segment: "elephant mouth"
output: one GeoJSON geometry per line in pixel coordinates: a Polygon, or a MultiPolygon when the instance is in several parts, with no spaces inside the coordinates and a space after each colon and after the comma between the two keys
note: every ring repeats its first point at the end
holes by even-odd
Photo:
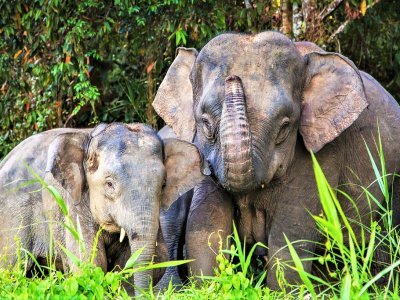
{"type": "Polygon", "coordinates": [[[249,182],[249,184],[245,185],[237,186],[229,184],[231,183],[226,183],[222,184],[223,188],[230,192],[235,194],[246,193],[257,189],[260,188],[260,189],[265,187],[265,185],[263,184],[258,184],[254,182],[249,182]]]}
{"type": "Polygon", "coordinates": [[[100,224],[102,228],[108,232],[113,233],[119,232],[121,231],[121,227],[120,227],[114,223],[112,223],[104,222],[100,224]]]}

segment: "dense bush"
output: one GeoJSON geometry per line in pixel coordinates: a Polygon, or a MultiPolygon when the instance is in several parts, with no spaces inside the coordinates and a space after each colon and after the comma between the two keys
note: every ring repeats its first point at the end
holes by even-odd
{"type": "MultiPolygon", "coordinates": [[[[54,127],[79,127],[90,126],[100,122],[120,121],[129,122],[135,121],[146,122],[158,127],[162,125],[153,112],[150,104],[162,79],[174,57],[176,47],[183,46],[201,48],[209,39],[224,31],[254,32],[270,29],[279,29],[282,23],[282,13],[278,3],[302,4],[302,1],[289,1],[263,0],[243,1],[143,0],[136,1],[126,0],[103,1],[89,0],[72,1],[68,0],[41,0],[7,1],[2,0],[0,4],[0,141],[0,159],[19,142],[33,133],[54,127]]],[[[400,51],[398,43],[399,37],[399,5],[396,0],[384,1],[367,10],[366,17],[356,17],[361,5],[370,5],[376,1],[353,0],[343,1],[324,24],[323,30],[314,41],[321,45],[348,55],[364,69],[383,81],[399,99],[399,71],[400,51]],[[352,25],[329,44],[324,41],[341,21],[352,19],[352,25]]],[[[317,9],[321,10],[333,1],[318,1],[317,9]]],[[[299,38],[313,35],[298,35],[299,38]]]]}
{"type": "Polygon", "coordinates": [[[368,12],[368,17],[362,18],[351,24],[348,29],[340,37],[340,44],[335,45],[337,51],[339,47],[345,55],[352,59],[359,68],[366,71],[371,74],[400,102],[400,6],[400,2],[396,0],[386,0],[370,9],[368,12]]]}

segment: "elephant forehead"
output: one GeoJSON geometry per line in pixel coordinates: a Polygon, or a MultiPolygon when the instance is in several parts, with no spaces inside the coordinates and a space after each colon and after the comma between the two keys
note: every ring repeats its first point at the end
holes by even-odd
{"type": "Polygon", "coordinates": [[[200,63],[206,63],[210,69],[223,66],[238,66],[245,70],[263,67],[272,67],[286,69],[291,69],[294,64],[302,64],[303,59],[293,43],[282,34],[271,32],[267,32],[255,35],[231,34],[223,34],[212,40],[201,50],[196,61],[200,63]]]}
{"type": "Polygon", "coordinates": [[[286,95],[291,98],[293,93],[300,90],[305,65],[303,59],[293,45],[274,43],[249,43],[246,39],[243,46],[234,45],[232,40],[227,40],[225,45],[217,44],[216,48],[208,47],[205,52],[201,52],[195,66],[194,77],[195,86],[200,89],[195,90],[195,102],[200,101],[199,97],[208,97],[217,98],[221,100],[223,96],[223,89],[217,89],[218,86],[223,86],[226,78],[231,75],[235,75],[241,78],[246,97],[249,102],[258,101],[265,99],[284,99],[286,95]]]}
{"type": "Polygon", "coordinates": [[[102,152],[97,156],[98,163],[98,167],[95,172],[98,178],[102,178],[110,175],[123,181],[141,183],[153,184],[161,181],[165,174],[165,168],[161,157],[157,157],[144,154],[138,152],[134,153],[126,152],[121,155],[114,152],[110,153],[102,152]]]}
{"type": "Polygon", "coordinates": [[[141,155],[151,155],[162,156],[162,144],[159,138],[155,135],[144,133],[138,133],[130,131],[126,131],[121,134],[121,133],[106,134],[99,137],[97,141],[92,141],[93,147],[99,151],[107,153],[110,155],[115,155],[120,156],[126,154],[133,154],[137,153],[141,155]]]}

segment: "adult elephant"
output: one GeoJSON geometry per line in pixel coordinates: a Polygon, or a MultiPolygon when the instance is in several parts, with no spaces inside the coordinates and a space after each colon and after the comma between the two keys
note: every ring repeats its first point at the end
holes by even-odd
{"type": "MultiPolygon", "coordinates": [[[[349,218],[360,220],[362,224],[369,224],[371,215],[376,220],[377,203],[368,203],[359,186],[369,186],[375,179],[365,143],[374,151],[379,126],[388,173],[393,174],[400,166],[400,108],[392,96],[367,74],[359,71],[351,61],[340,54],[309,50],[300,52],[294,43],[283,35],[275,32],[265,32],[254,35],[236,34],[223,34],[211,40],[199,53],[194,49],[180,48],[176,57],[159,89],[152,106],[179,137],[194,142],[210,164],[218,184],[210,180],[195,190],[187,227],[187,249],[189,258],[198,259],[190,266],[195,273],[211,274],[213,254],[208,248],[207,238],[211,230],[221,229],[228,234],[232,227],[221,221],[226,214],[236,219],[241,237],[251,244],[258,241],[268,244],[268,268],[267,285],[276,289],[279,284],[274,275],[274,258],[285,261],[292,260],[284,238],[284,234],[292,241],[320,241],[322,237],[316,228],[310,213],[318,215],[321,211],[309,151],[314,152],[331,185],[338,186],[357,201],[358,211],[348,199],[338,195],[340,203],[349,218]],[[227,191],[231,200],[230,209],[218,215],[210,207],[215,199],[225,199],[227,191]],[[218,190],[220,184],[226,191],[218,190]],[[235,215],[233,207],[240,213],[235,215]],[[215,194],[210,196],[209,189],[215,194]]],[[[300,257],[307,258],[315,249],[315,243],[295,243],[300,257]]],[[[290,283],[299,279],[296,270],[286,269],[285,274],[290,283]]],[[[383,202],[378,185],[374,184],[370,190],[383,202]]],[[[304,260],[306,271],[311,271],[311,260],[304,260]]]]}
{"type": "MultiPolygon", "coordinates": [[[[52,238],[64,270],[77,268],[58,244],[62,246],[83,260],[90,256],[94,247],[97,233],[100,227],[105,228],[96,245],[94,263],[105,271],[118,264],[123,266],[130,254],[145,246],[136,263],[151,262],[156,252],[156,241],[159,228],[159,217],[160,207],[167,208],[182,194],[190,189],[203,178],[201,171],[202,159],[196,147],[189,143],[175,139],[161,140],[155,131],[147,125],[114,123],[109,125],[102,124],[93,129],[55,129],[31,137],[19,144],[0,164],[0,248],[3,266],[16,264],[20,247],[31,252],[36,259],[48,258],[50,238],[52,238]],[[26,185],[34,178],[23,161],[50,185],[54,186],[61,194],[68,210],[70,219],[78,226],[78,220],[86,250],[84,253],[78,242],[64,224],[68,224],[59,204],[55,201],[47,189],[43,189],[39,183],[26,185]]],[[[134,285],[140,289],[147,288],[152,272],[146,271],[134,274],[134,285]]],[[[27,269],[33,264],[29,259],[27,269]]]]}

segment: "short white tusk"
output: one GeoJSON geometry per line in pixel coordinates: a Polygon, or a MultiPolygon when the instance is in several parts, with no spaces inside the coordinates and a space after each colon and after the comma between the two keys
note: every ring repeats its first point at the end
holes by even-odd
{"type": "Polygon", "coordinates": [[[121,244],[124,239],[126,233],[124,229],[122,228],[121,228],[119,241],[121,244]]]}
{"type": "Polygon", "coordinates": [[[261,184],[261,188],[263,189],[264,188],[264,184],[261,184]]]}

